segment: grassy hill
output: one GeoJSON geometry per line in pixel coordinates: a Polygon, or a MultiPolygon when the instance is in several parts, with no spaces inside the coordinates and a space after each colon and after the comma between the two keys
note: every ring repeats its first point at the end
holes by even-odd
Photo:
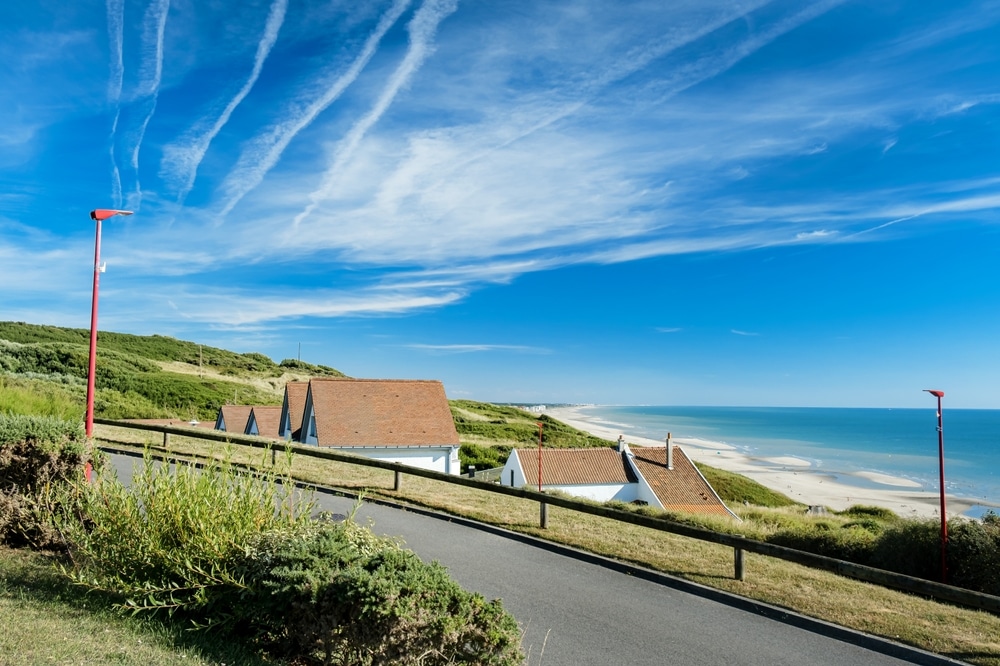
{"type": "MultiPolygon", "coordinates": [[[[193,418],[213,420],[222,404],[280,404],[286,381],[318,376],[344,376],[334,368],[287,359],[277,363],[261,353],[239,353],[164,336],[142,336],[102,331],[99,335],[96,381],[95,414],[107,418],[193,418]]],[[[61,404],[59,409],[72,411],[70,405],[77,404],[82,415],[89,354],[89,330],[36,325],[17,322],[0,322],[0,371],[9,387],[16,385],[30,399],[55,400],[61,404]]]]}

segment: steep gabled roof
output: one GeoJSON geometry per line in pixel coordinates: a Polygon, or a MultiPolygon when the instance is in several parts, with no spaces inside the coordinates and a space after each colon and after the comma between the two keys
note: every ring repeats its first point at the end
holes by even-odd
{"type": "MultiPolygon", "coordinates": [[[[602,485],[636,483],[637,479],[621,453],[613,448],[589,448],[585,449],[544,449],[542,453],[542,480],[544,485],[602,485]]],[[[527,485],[538,486],[538,449],[519,449],[515,451],[524,473],[527,485]]]]}
{"type": "MultiPolygon", "coordinates": [[[[290,438],[294,441],[300,441],[300,436],[302,423],[309,383],[301,382],[287,382],[285,389],[285,394],[282,409],[281,418],[283,419],[286,411],[291,428],[290,438]]],[[[281,425],[279,422],[279,431],[281,425]]]]}
{"type": "Polygon", "coordinates": [[[665,447],[646,447],[630,446],[633,462],[665,509],[669,511],[718,515],[731,518],[735,516],[725,505],[680,447],[673,446],[673,469],[667,469],[665,447]]]}
{"type": "Polygon", "coordinates": [[[250,429],[250,418],[256,423],[258,436],[274,439],[279,439],[279,427],[282,408],[278,406],[253,406],[248,420],[246,430],[250,429]]]}
{"type": "Polygon", "coordinates": [[[424,380],[376,380],[341,378],[310,379],[308,401],[315,417],[317,442],[319,446],[459,446],[459,439],[443,386],[440,382],[424,380]]]}
{"type": "Polygon", "coordinates": [[[225,405],[220,408],[219,420],[217,419],[216,426],[225,431],[243,434],[245,432],[252,406],[244,405],[225,405]]]}

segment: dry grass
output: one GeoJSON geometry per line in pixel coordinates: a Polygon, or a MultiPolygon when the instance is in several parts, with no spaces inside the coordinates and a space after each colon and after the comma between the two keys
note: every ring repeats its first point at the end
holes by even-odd
{"type": "Polygon", "coordinates": [[[201,366],[179,361],[157,361],[157,363],[164,371],[187,375],[191,375],[230,382],[235,382],[249,385],[282,398],[287,382],[307,381],[313,376],[308,373],[287,371],[277,377],[240,377],[219,372],[210,366],[201,366]]]}
{"type": "MultiPolygon", "coordinates": [[[[404,476],[401,491],[393,492],[393,472],[299,456],[293,460],[293,474],[300,479],[428,507],[474,519],[648,567],[709,586],[793,610],[823,620],[884,637],[975,664],[1000,666],[1000,617],[932,601],[760,555],[746,554],[746,581],[733,579],[733,551],[729,548],[550,506],[548,530],[538,528],[538,503],[411,476],[404,476]]],[[[159,445],[160,439],[149,433],[102,426],[98,434],[110,442],[159,445]]],[[[213,448],[203,441],[171,436],[172,453],[205,455],[213,448]]],[[[234,461],[258,462],[260,451],[234,452],[234,461]]]]}

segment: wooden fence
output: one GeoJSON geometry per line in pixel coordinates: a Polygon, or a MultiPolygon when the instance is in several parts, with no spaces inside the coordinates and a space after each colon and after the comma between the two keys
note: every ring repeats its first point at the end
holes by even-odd
{"type": "Polygon", "coordinates": [[[263,438],[204,429],[154,425],[102,419],[94,419],[97,424],[162,433],[164,446],[168,446],[171,435],[264,448],[355,465],[377,468],[395,472],[394,490],[401,490],[404,474],[539,502],[540,527],[547,527],[549,505],[734,548],[734,576],[741,581],[745,576],[744,552],[751,552],[784,560],[910,593],[985,611],[1000,615],[1000,597],[943,584],[747,538],[674,522],[664,518],[647,516],[543,493],[530,489],[504,486],[475,479],[416,468],[401,464],[370,459],[358,455],[288,442],[276,442],[263,438]]]}

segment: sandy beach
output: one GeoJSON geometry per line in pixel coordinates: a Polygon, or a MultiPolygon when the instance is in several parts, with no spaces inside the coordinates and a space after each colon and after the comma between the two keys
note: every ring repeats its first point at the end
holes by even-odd
{"type": "MultiPolygon", "coordinates": [[[[837,477],[814,469],[809,461],[789,456],[770,458],[756,458],[747,455],[726,444],[696,439],[673,438],[671,442],[681,447],[692,460],[746,476],[797,501],[810,505],[821,505],[840,511],[854,505],[873,505],[889,508],[901,516],[926,518],[939,516],[939,495],[935,492],[921,491],[919,485],[911,480],[873,472],[858,472],[837,477]],[[847,475],[857,477],[859,485],[854,485],[844,480],[847,475]]],[[[549,408],[546,413],[552,417],[574,427],[605,439],[616,441],[622,433],[612,424],[608,424],[590,416],[580,407],[549,408]]],[[[959,515],[973,506],[973,502],[948,496],[947,505],[949,518],[959,515]]],[[[664,441],[625,435],[625,442],[644,446],[664,446],[664,441]]]]}

